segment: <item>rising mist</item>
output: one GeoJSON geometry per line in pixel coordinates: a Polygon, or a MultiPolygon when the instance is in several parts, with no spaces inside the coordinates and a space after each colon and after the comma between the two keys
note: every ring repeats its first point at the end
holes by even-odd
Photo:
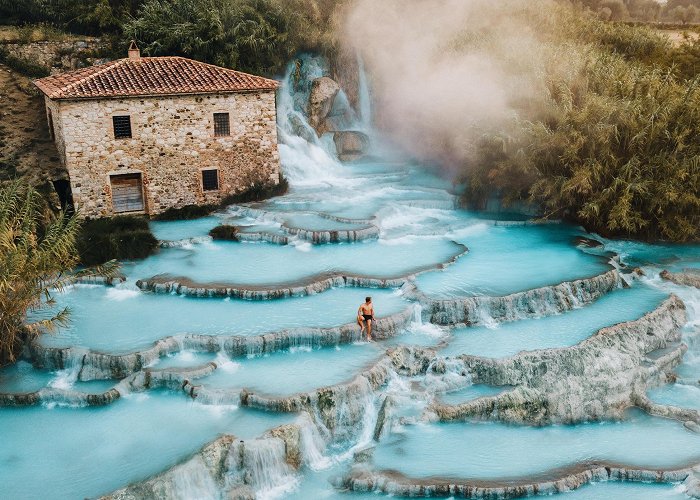
{"type": "Polygon", "coordinates": [[[376,125],[400,146],[419,159],[437,161],[452,171],[477,158],[473,146],[479,136],[501,130],[524,109],[538,109],[544,100],[543,68],[548,64],[540,31],[542,26],[556,22],[548,13],[558,8],[553,0],[507,0],[496,2],[486,0],[425,0],[409,2],[401,0],[359,0],[352,8],[345,24],[344,38],[363,58],[371,79],[375,109],[374,118],[376,125]]]}

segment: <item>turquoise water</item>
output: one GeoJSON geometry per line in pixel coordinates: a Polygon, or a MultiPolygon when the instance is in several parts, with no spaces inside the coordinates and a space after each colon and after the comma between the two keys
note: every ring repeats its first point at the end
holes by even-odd
{"type": "Polygon", "coordinates": [[[409,304],[393,290],[337,288],[319,294],[276,301],[274,306],[266,301],[252,301],[224,298],[196,298],[164,294],[144,293],[132,286],[109,288],[91,285],[79,285],[57,298],[59,305],[70,307],[73,312],[71,324],[53,335],[42,337],[43,344],[64,347],[74,345],[112,352],[128,352],[145,347],[166,336],[186,333],[218,335],[255,335],[290,328],[313,327],[331,327],[355,321],[357,309],[367,295],[373,296],[377,317],[387,316],[405,309],[409,304]],[[275,314],[268,314],[274,308],[275,314]]]}
{"type": "Polygon", "coordinates": [[[17,363],[0,369],[0,392],[18,394],[36,391],[45,387],[62,388],[70,388],[89,393],[101,393],[112,387],[116,382],[107,380],[99,381],[79,382],[75,380],[77,374],[72,370],[63,370],[52,372],[36,369],[29,363],[25,361],[18,361],[17,363]]]}
{"type": "Polygon", "coordinates": [[[197,244],[184,248],[163,249],[159,254],[131,266],[127,270],[132,277],[147,278],[161,274],[183,277],[202,283],[219,283],[254,286],[299,283],[312,278],[329,274],[346,273],[382,278],[399,277],[447,262],[461,254],[463,250],[461,246],[446,239],[434,239],[420,242],[404,241],[389,244],[373,241],[352,244],[284,246],[267,243],[230,242],[220,241],[197,244]]]}
{"type": "Polygon", "coordinates": [[[521,351],[574,345],[606,326],[636,319],[657,307],[669,294],[644,284],[636,283],[632,288],[616,290],[588,306],[558,315],[535,319],[529,319],[486,327],[461,328],[453,330],[447,346],[441,350],[442,354],[452,356],[467,354],[490,357],[503,357],[513,355],[521,351]]]}
{"type": "MultiPolygon", "coordinates": [[[[75,346],[107,353],[133,352],[169,335],[192,334],[247,336],[298,328],[334,327],[355,321],[357,308],[367,295],[372,296],[377,317],[384,317],[413,307],[415,318],[387,341],[290,350],[241,358],[184,351],[159,359],[151,368],[187,368],[214,361],[217,371],[191,383],[235,394],[242,389],[265,395],[281,397],[347,382],[381,358],[389,348],[409,344],[433,347],[439,355],[510,356],[520,351],[574,345],[607,325],[638,318],[655,307],[672,292],[678,294],[688,307],[689,321],[682,334],[690,349],[677,371],[683,382],[651,390],[648,397],[660,403],[700,409],[700,390],[692,380],[700,380],[700,292],[662,282],[656,276],[661,269],[700,268],[700,246],[651,245],[601,239],[603,248],[583,249],[574,243],[585,231],[567,224],[525,225],[523,217],[458,210],[454,185],[415,162],[367,160],[341,165],[321,147],[291,135],[280,115],[280,156],[291,189],[286,195],[253,205],[250,214],[234,206],[198,220],[150,223],[157,239],[180,242],[142,261],[123,263],[126,282],[114,287],[78,285],[56,296],[58,304],[72,310],[72,324],[40,342],[52,346],[75,346]],[[426,271],[415,279],[419,291],[435,297],[502,295],[596,275],[611,269],[610,258],[614,251],[630,266],[643,265],[648,276],[627,289],[619,289],[586,306],[553,316],[471,328],[453,329],[422,323],[418,306],[397,289],[334,288],[310,296],[256,301],[148,293],[135,288],[136,280],[163,274],[197,282],[231,284],[256,288],[301,284],[336,272],[387,278],[426,271]],[[243,231],[285,234],[285,226],[314,231],[356,229],[376,225],[378,237],[365,242],[315,245],[292,236],[290,244],[214,242],[207,238],[208,230],[221,223],[239,225],[243,231]]],[[[441,476],[481,479],[496,479],[539,474],[592,459],[658,467],[672,466],[700,460],[700,437],[676,422],[632,412],[624,422],[534,428],[493,423],[430,423],[420,418],[433,397],[452,405],[500,393],[504,388],[469,384],[469,377],[460,375],[457,385],[441,383],[438,376],[404,377],[389,373],[387,386],[339,402],[338,425],[349,427],[340,442],[332,441],[318,457],[306,450],[307,465],[291,476],[282,476],[272,490],[257,491],[260,498],[296,498],[376,498],[382,495],[339,492],[328,480],[348,473],[354,451],[373,444],[376,466],[418,477],[441,476]],[[371,439],[382,395],[391,395],[394,419],[376,443],[371,439]],[[363,417],[358,429],[347,423],[355,409],[363,417]],[[400,425],[399,417],[416,425],[400,425]]],[[[106,407],[64,407],[50,403],[30,408],[0,408],[0,497],[73,499],[99,496],[171,467],[224,432],[249,440],[276,426],[297,420],[298,415],[256,411],[234,405],[196,402],[179,390],[132,393],[106,407]]],[[[23,361],[0,371],[0,392],[22,393],[48,387],[97,393],[119,381],[77,382],[77,370],[42,371],[23,361]]],[[[610,483],[588,485],[561,498],[680,498],[681,486],[610,483]]],[[[274,479],[273,460],[268,456],[260,473],[274,479]]],[[[278,98],[281,115],[291,110],[284,91],[278,98]]],[[[324,71],[308,60],[306,70],[319,77],[324,71]]]]}
{"type": "Polygon", "coordinates": [[[393,469],[415,478],[439,477],[495,479],[501,477],[517,477],[545,473],[550,470],[580,462],[602,460],[645,467],[674,467],[697,462],[700,458],[700,436],[685,429],[681,423],[642,415],[635,412],[625,423],[597,423],[572,426],[549,426],[540,428],[512,426],[496,423],[455,423],[407,426],[399,433],[395,433],[377,447],[374,457],[376,467],[380,469],[393,469]]]}
{"type": "Polygon", "coordinates": [[[604,258],[595,258],[572,245],[573,238],[580,233],[575,228],[564,226],[520,226],[506,227],[477,223],[461,231],[455,231],[455,241],[462,242],[470,248],[468,258],[461,259],[453,266],[441,272],[429,273],[417,278],[417,285],[429,295],[444,297],[476,295],[502,295],[565,281],[599,274],[610,268],[604,258]]]}
{"type": "Polygon", "coordinates": [[[213,360],[219,367],[213,374],[197,380],[197,384],[201,384],[210,388],[241,389],[272,396],[284,396],[349,381],[364,369],[370,367],[384,354],[384,350],[377,344],[359,343],[318,349],[298,348],[283,352],[234,360],[229,360],[223,355],[214,356],[198,355],[186,352],[162,359],[155,367],[200,365],[213,360]]]}
{"type": "Polygon", "coordinates": [[[687,408],[691,408],[700,410],[700,384],[696,385],[682,384],[680,383],[649,390],[648,395],[651,400],[658,403],[687,408]]]}
{"type": "MultiPolygon", "coordinates": [[[[444,269],[417,276],[418,289],[434,296],[499,295],[606,272],[608,259],[586,252],[572,244],[580,230],[570,226],[499,226],[484,216],[448,208],[454,196],[439,188],[442,182],[412,165],[364,163],[332,172],[337,182],[293,184],[290,194],[258,205],[263,215],[256,218],[225,211],[202,220],[152,223],[160,240],[200,239],[178,248],[167,248],[143,261],[124,264],[127,281],[115,287],[79,285],[57,296],[58,304],[72,308],[72,324],[41,342],[53,346],[79,346],[113,354],[145,348],[160,338],[184,333],[218,335],[255,335],[292,328],[331,327],[354,322],[357,308],[366,295],[372,295],[377,316],[386,316],[415,306],[398,289],[336,288],[308,296],[266,301],[191,297],[143,292],[135,287],[134,280],[164,273],[202,282],[231,282],[249,286],[302,282],[315,275],[341,271],[380,277],[401,275],[445,263],[462,252],[459,242],[470,250],[444,269]],[[220,222],[247,224],[246,230],[280,231],[280,219],[312,231],[356,225],[321,217],[318,213],[373,221],[380,231],[377,241],[326,245],[211,242],[201,237],[220,222]],[[372,178],[372,190],[355,189],[372,178]]],[[[65,408],[46,405],[23,409],[0,409],[0,425],[10,436],[0,452],[0,480],[12,481],[11,498],[35,498],[49,487],[55,498],[79,498],[103,494],[168,468],[223,432],[250,438],[297,416],[193,402],[180,391],[158,391],[132,395],[105,408],[65,408]]],[[[526,350],[573,345],[606,325],[639,318],[676,290],[657,280],[642,280],[629,289],[619,289],[589,305],[559,315],[483,327],[451,329],[415,321],[386,342],[288,351],[237,359],[185,351],[160,359],[153,368],[198,366],[214,360],[218,370],[194,383],[216,391],[249,391],[278,398],[348,381],[380,358],[389,347],[406,344],[433,346],[443,355],[471,354],[500,357],[526,350]]],[[[448,475],[488,479],[533,474],[591,459],[619,460],[639,465],[666,466],[700,458],[698,437],[675,422],[634,414],[626,423],[534,428],[490,424],[423,424],[396,428],[385,433],[376,448],[376,465],[419,476],[448,475]]],[[[361,440],[335,444],[325,452],[328,463],[315,470],[305,468],[280,495],[286,498],[350,498],[334,489],[328,479],[348,473],[353,447],[367,444],[361,440]]],[[[50,386],[99,393],[118,381],[79,383],[70,371],[47,373],[22,363],[0,372],[0,391],[24,392],[50,386]]],[[[573,498],[593,498],[601,491],[613,498],[642,498],[646,495],[676,495],[673,487],[600,484],[569,494],[573,498]]],[[[419,420],[432,382],[417,379],[399,390],[397,414],[419,420]]],[[[496,394],[504,388],[471,385],[435,396],[450,405],[496,394]]],[[[692,388],[687,395],[674,386],[651,391],[651,399],[696,408],[692,388]]],[[[696,372],[693,348],[679,371],[691,377],[696,372]]],[[[375,493],[350,495],[359,498],[377,498],[375,493]]]]}
{"type": "Polygon", "coordinates": [[[211,216],[193,220],[181,221],[153,221],[149,224],[155,237],[160,240],[175,241],[190,238],[194,238],[208,235],[209,230],[223,222],[223,218],[215,216],[211,216]]]}
{"type": "Polygon", "coordinates": [[[148,394],[138,394],[104,408],[46,408],[0,409],[0,420],[3,436],[0,451],[0,480],[3,484],[2,497],[16,499],[60,498],[72,499],[100,496],[133,481],[143,479],[176,463],[222,433],[228,433],[245,438],[255,437],[269,428],[292,420],[291,416],[256,412],[243,409],[204,406],[167,393],[153,392],[148,394]]]}

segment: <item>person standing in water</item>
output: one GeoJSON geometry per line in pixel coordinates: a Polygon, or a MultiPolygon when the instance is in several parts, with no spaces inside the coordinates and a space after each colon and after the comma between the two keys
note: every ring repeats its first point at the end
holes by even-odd
{"type": "Polygon", "coordinates": [[[361,335],[366,329],[367,341],[369,342],[373,342],[371,333],[372,327],[372,323],[374,320],[374,313],[372,301],[371,297],[366,297],[365,302],[359,307],[358,312],[358,323],[361,328],[361,335]]]}

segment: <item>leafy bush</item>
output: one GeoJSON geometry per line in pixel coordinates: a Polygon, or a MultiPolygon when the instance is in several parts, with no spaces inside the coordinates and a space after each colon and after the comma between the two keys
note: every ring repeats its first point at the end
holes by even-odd
{"type": "Polygon", "coordinates": [[[239,231],[238,227],[231,225],[219,225],[209,231],[209,235],[216,240],[222,240],[237,241],[238,239],[237,235],[239,231]]]}
{"type": "Polygon", "coordinates": [[[154,253],[158,247],[158,241],[150,230],[147,219],[133,216],[117,216],[117,217],[89,220],[84,222],[77,239],[77,246],[80,257],[80,262],[84,265],[95,265],[115,259],[120,260],[142,259],[154,253]]]}

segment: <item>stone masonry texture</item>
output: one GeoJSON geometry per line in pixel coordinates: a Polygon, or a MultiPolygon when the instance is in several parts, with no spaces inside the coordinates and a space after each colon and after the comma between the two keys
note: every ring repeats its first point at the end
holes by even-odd
{"type": "Polygon", "coordinates": [[[277,147],[275,93],[271,90],[249,92],[140,97],[82,100],[45,100],[48,113],[52,115],[54,133],[59,155],[69,174],[74,202],[81,216],[91,218],[113,215],[110,175],[141,173],[146,214],[155,215],[169,208],[180,208],[186,205],[219,203],[225,196],[245,191],[254,183],[269,185],[279,183],[279,156],[277,147]],[[114,139],[112,119],[116,115],[131,116],[132,139],[114,139]],[[230,113],[230,136],[214,137],[214,113],[230,113]],[[219,191],[203,191],[201,170],[219,169],[219,191]]]}

